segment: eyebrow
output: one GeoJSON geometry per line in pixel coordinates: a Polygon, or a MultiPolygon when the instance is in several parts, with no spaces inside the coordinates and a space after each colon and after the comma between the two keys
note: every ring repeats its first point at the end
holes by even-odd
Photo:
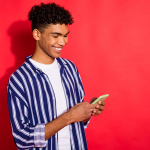
{"type": "MultiPolygon", "coordinates": [[[[62,33],[56,32],[51,32],[53,33],[49,33],[52,34],[63,35],[62,33]]],[[[68,35],[70,32],[70,31],[66,34],[64,35],[68,35]]]]}

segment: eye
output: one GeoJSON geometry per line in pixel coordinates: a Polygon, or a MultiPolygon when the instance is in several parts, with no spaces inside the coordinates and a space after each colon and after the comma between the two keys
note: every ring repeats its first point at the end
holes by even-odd
{"type": "Polygon", "coordinates": [[[58,38],[58,36],[53,36],[54,38],[58,38]]]}
{"type": "Polygon", "coordinates": [[[66,37],[68,37],[68,35],[63,36],[66,37]]]}

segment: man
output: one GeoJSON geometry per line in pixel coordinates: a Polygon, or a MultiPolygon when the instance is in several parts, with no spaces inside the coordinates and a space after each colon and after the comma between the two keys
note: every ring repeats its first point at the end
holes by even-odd
{"type": "Polygon", "coordinates": [[[30,11],[28,16],[30,21],[32,21],[32,31],[35,42],[35,51],[33,55],[26,58],[25,63],[14,72],[11,76],[7,87],[8,93],[8,101],[12,130],[15,143],[18,149],[43,150],[87,150],[87,144],[84,129],[88,124],[91,115],[96,116],[100,114],[104,109],[105,102],[99,102],[99,104],[90,104],[86,102],[83,102],[84,92],[80,76],[76,67],[71,61],[61,58],[60,55],[63,48],[68,41],[68,33],[69,35],[68,24],[73,24],[73,19],[68,11],[54,3],[46,4],[41,3],[41,6],[35,5],[30,11]]]}

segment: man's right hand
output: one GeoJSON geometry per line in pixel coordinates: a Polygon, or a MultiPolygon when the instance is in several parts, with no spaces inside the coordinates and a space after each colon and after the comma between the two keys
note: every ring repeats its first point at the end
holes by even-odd
{"type": "Polygon", "coordinates": [[[97,104],[90,104],[87,102],[81,102],[83,103],[79,103],[73,107],[68,111],[68,116],[69,114],[71,123],[74,122],[79,122],[91,117],[92,112],[95,108],[97,104]]]}

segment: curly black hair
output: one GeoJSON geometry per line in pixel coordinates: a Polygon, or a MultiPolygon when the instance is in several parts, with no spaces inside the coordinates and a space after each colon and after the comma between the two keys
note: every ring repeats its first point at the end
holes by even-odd
{"type": "Polygon", "coordinates": [[[60,24],[70,25],[73,24],[74,21],[69,11],[64,9],[64,7],[59,7],[61,6],[54,4],[56,3],[50,3],[46,4],[42,3],[39,5],[34,5],[31,9],[28,14],[28,18],[30,22],[31,21],[32,28],[32,32],[34,29],[38,29],[42,34],[44,28],[51,24],[55,24],[54,25],[59,23],[60,24]]]}

